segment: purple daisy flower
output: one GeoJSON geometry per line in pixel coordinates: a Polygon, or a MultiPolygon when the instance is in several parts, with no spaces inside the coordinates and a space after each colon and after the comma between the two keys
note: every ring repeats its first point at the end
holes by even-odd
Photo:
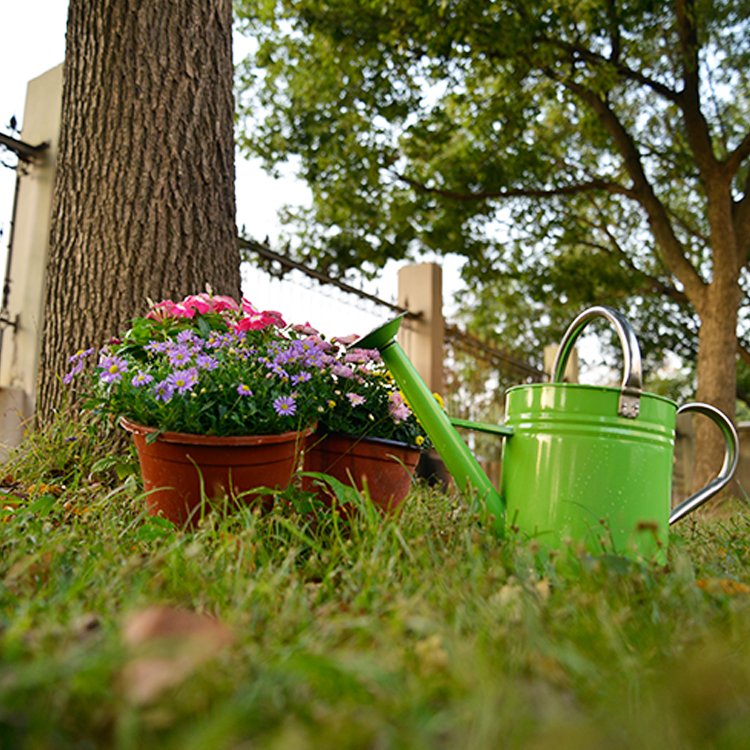
{"type": "Polygon", "coordinates": [[[140,371],[131,379],[131,384],[136,387],[147,385],[153,381],[153,375],[140,371]]]}
{"type": "Polygon", "coordinates": [[[147,351],[155,353],[162,353],[166,352],[169,346],[169,342],[150,341],[144,348],[147,351]]]}
{"type": "Polygon", "coordinates": [[[153,389],[153,392],[157,401],[168,402],[172,397],[174,393],[174,389],[167,379],[156,384],[153,389]]]}
{"type": "Polygon", "coordinates": [[[412,413],[409,407],[406,405],[398,392],[389,393],[389,400],[388,411],[395,424],[398,424],[408,419],[412,413]]]}
{"type": "Polygon", "coordinates": [[[273,407],[278,416],[292,416],[296,411],[296,405],[293,396],[288,396],[284,397],[279,397],[274,400],[273,407]]]}
{"type": "Polygon", "coordinates": [[[182,394],[192,390],[197,383],[198,379],[197,369],[194,367],[176,371],[167,377],[166,382],[170,384],[178,393],[182,394]]]}
{"type": "Polygon", "coordinates": [[[101,381],[105,383],[115,383],[122,379],[122,374],[128,371],[127,361],[121,357],[114,355],[103,355],[98,363],[102,371],[100,375],[101,381]]]}
{"type": "Polygon", "coordinates": [[[310,372],[306,371],[303,371],[298,374],[293,376],[291,379],[292,384],[297,384],[306,382],[311,380],[312,376],[310,372]]]}
{"type": "Polygon", "coordinates": [[[188,364],[192,360],[192,355],[189,347],[183,344],[173,346],[168,350],[167,354],[170,364],[175,367],[188,364]]]}
{"type": "Polygon", "coordinates": [[[94,348],[89,348],[84,350],[78,350],[76,353],[69,357],[69,363],[79,363],[89,355],[94,352],[94,348]]]}
{"type": "Polygon", "coordinates": [[[252,396],[253,393],[249,386],[243,383],[240,383],[237,388],[238,394],[242,396],[252,396]]]}
{"type": "Polygon", "coordinates": [[[69,372],[63,377],[63,383],[69,385],[77,375],[83,371],[85,364],[84,359],[95,350],[91,348],[86,350],[80,350],[69,358],[69,363],[73,363],[73,366],[69,372]]]}
{"type": "Polygon", "coordinates": [[[278,362],[274,360],[273,362],[269,362],[266,366],[270,369],[271,372],[278,376],[282,378],[290,378],[287,372],[278,362]]]}
{"type": "Polygon", "coordinates": [[[182,331],[177,335],[176,340],[178,344],[192,344],[200,341],[200,339],[191,329],[187,329],[182,331]]]}
{"type": "Polygon", "coordinates": [[[72,382],[76,375],[80,374],[83,369],[83,363],[79,362],[64,376],[62,380],[63,384],[68,385],[72,382]]]}
{"type": "Polygon", "coordinates": [[[196,359],[195,363],[197,368],[203,370],[210,371],[216,369],[219,365],[219,361],[214,357],[210,355],[206,354],[199,354],[196,359]]]}

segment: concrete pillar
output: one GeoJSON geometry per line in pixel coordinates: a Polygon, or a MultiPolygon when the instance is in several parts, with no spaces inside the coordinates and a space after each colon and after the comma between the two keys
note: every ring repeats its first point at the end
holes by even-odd
{"type": "Polygon", "coordinates": [[[35,411],[36,388],[43,324],[45,279],[49,248],[52,203],[61,115],[63,64],[28,82],[21,140],[31,145],[49,142],[49,146],[35,162],[19,168],[6,282],[9,289],[8,303],[2,317],[17,324],[15,328],[3,326],[0,348],[0,444],[17,445],[23,434],[23,427],[35,411]]]}
{"type": "Polygon", "coordinates": [[[443,390],[443,350],[445,325],[442,310],[442,267],[432,262],[423,264],[406,266],[398,271],[398,305],[412,312],[421,314],[419,318],[407,318],[403,321],[398,336],[399,344],[402,348],[430,390],[442,394],[443,390]]]}

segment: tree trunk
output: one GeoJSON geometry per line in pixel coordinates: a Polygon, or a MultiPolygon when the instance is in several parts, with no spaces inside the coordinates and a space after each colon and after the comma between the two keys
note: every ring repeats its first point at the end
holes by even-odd
{"type": "MultiPolygon", "coordinates": [[[[698,386],[696,400],[710,404],[720,409],[734,421],[736,413],[737,327],[737,318],[741,295],[738,284],[726,285],[715,279],[708,291],[708,302],[699,312],[701,319],[697,365],[698,386]]],[[[695,445],[695,461],[693,477],[693,492],[704,486],[719,472],[724,456],[725,444],[718,428],[707,417],[694,417],[695,445]]]]}
{"type": "Polygon", "coordinates": [[[67,357],[81,347],[98,346],[147,309],[147,299],[179,298],[211,287],[214,292],[237,296],[240,290],[239,255],[236,239],[234,179],[232,24],[231,0],[183,0],[178,5],[157,0],[70,0],[67,34],[60,144],[54,199],[38,401],[38,412],[43,421],[51,417],[61,395],[59,376],[68,368],[67,357]]]}

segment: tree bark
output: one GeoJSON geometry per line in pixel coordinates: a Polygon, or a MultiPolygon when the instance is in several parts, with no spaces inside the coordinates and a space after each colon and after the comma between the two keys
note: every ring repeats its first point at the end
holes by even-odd
{"type": "Polygon", "coordinates": [[[99,346],[147,309],[147,299],[178,298],[205,290],[207,284],[217,293],[236,296],[240,293],[239,252],[236,239],[234,177],[232,18],[231,0],[183,0],[178,5],[157,0],[70,0],[67,33],[60,144],[54,199],[38,400],[38,413],[43,422],[52,416],[61,394],[60,376],[68,369],[67,357],[80,347],[99,346]]]}
{"type": "MultiPolygon", "coordinates": [[[[703,308],[698,310],[701,321],[697,367],[698,385],[696,395],[698,401],[708,403],[720,409],[734,421],[736,414],[737,326],[738,311],[741,299],[741,290],[737,283],[721,283],[722,279],[716,277],[708,289],[708,299],[703,308]]],[[[693,476],[693,492],[705,486],[718,472],[723,461],[725,446],[719,430],[708,418],[698,417],[694,420],[695,442],[695,460],[693,476]]]]}

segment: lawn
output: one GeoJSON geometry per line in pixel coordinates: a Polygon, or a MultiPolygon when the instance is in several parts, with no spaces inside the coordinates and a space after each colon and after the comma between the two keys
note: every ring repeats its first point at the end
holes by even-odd
{"type": "Polygon", "coordinates": [[[30,440],[4,467],[5,506],[0,527],[0,748],[171,748],[202,750],[274,748],[477,748],[741,748],[750,744],[750,520],[741,505],[720,519],[680,522],[671,536],[666,565],[635,563],[614,555],[588,556],[571,544],[552,557],[514,536],[499,541],[459,498],[416,486],[397,521],[384,521],[364,508],[352,524],[331,515],[312,525],[299,492],[288,492],[270,513],[246,512],[223,521],[210,517],[197,532],[186,533],[146,516],[132,458],[111,456],[108,437],[68,419],[30,440]]]}

